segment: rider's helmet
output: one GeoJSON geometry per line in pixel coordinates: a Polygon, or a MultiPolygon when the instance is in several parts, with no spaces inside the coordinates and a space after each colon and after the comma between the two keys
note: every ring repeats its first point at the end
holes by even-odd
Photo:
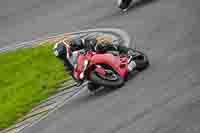
{"type": "Polygon", "coordinates": [[[53,48],[53,52],[56,57],[60,57],[61,58],[66,55],[66,48],[64,43],[62,42],[58,43],[56,43],[53,48]]]}

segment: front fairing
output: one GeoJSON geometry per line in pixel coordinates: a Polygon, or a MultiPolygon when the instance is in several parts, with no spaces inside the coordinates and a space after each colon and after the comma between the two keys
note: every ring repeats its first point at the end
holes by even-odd
{"type": "MultiPolygon", "coordinates": [[[[79,54],[77,60],[74,70],[74,76],[78,79],[80,79],[80,74],[84,71],[90,71],[92,68],[92,66],[99,65],[99,64],[103,64],[107,65],[111,67],[123,78],[125,78],[127,76],[128,70],[128,60],[126,56],[122,57],[123,56],[114,56],[113,54],[105,53],[106,54],[97,53],[90,51],[87,52],[83,54],[79,54]],[[87,70],[84,70],[84,61],[87,60],[88,60],[87,70]]],[[[84,78],[87,78],[88,75],[85,75],[84,78]]]]}
{"type": "MultiPolygon", "coordinates": [[[[91,57],[95,54],[94,53],[89,51],[90,52],[83,52],[78,54],[77,56],[78,56],[76,60],[76,63],[74,69],[74,73],[73,71],[74,76],[78,79],[80,79],[81,72],[82,73],[86,74],[87,69],[89,65],[91,57]]],[[[84,75],[84,79],[87,78],[87,75],[84,75]]]]}
{"type": "Polygon", "coordinates": [[[128,61],[127,57],[113,56],[115,55],[109,54],[105,53],[107,54],[96,54],[93,56],[92,57],[90,61],[91,62],[90,65],[101,64],[105,64],[113,68],[121,77],[125,78],[126,74],[127,76],[128,70],[128,61]]]}

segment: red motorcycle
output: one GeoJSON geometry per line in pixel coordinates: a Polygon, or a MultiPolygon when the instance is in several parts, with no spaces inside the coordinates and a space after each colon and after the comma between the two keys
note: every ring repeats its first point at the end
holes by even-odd
{"type": "Polygon", "coordinates": [[[122,86],[126,80],[130,72],[128,68],[128,64],[133,60],[134,60],[136,67],[131,71],[139,71],[143,70],[149,65],[149,61],[146,55],[143,53],[137,50],[129,48],[128,54],[126,55],[122,55],[110,52],[103,53],[99,53],[91,50],[87,50],[83,52],[79,52],[77,60],[77,64],[75,64],[74,68],[73,75],[76,79],[84,81],[87,80],[91,82],[90,87],[87,89],[93,90],[100,86],[108,87],[112,87],[113,88],[122,86]]]}

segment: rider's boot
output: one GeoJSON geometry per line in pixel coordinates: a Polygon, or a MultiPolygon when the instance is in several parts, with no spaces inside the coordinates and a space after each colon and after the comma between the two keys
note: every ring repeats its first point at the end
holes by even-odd
{"type": "Polygon", "coordinates": [[[129,61],[131,62],[128,64],[128,72],[132,72],[136,67],[136,62],[132,60],[133,61],[129,61]]]}
{"type": "Polygon", "coordinates": [[[128,63],[128,75],[125,80],[127,81],[128,80],[132,78],[135,74],[136,71],[137,73],[136,69],[137,71],[136,66],[136,62],[132,60],[132,61],[128,63]]]}

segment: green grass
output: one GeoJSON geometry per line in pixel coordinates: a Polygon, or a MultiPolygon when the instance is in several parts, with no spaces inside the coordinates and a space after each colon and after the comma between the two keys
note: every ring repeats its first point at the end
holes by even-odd
{"type": "Polygon", "coordinates": [[[4,53],[0,53],[0,129],[6,128],[15,122],[19,118],[23,116],[34,106],[39,102],[43,100],[53,93],[56,89],[56,85],[61,82],[65,80],[69,79],[69,77],[64,70],[63,64],[53,55],[52,50],[52,45],[43,45],[35,48],[19,49],[15,51],[4,53]]]}

